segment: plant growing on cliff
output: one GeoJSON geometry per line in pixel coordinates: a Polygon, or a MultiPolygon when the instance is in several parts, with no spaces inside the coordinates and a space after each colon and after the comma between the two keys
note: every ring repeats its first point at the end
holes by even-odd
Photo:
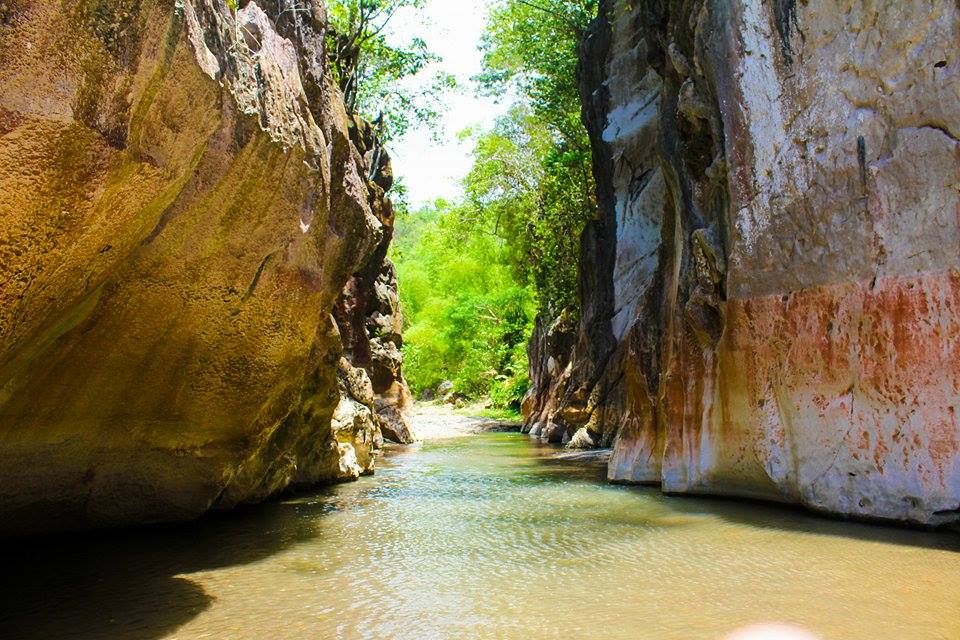
{"type": "Polygon", "coordinates": [[[436,123],[441,105],[441,93],[456,86],[453,77],[447,74],[436,74],[430,83],[422,83],[417,89],[404,80],[425,71],[431,64],[439,61],[439,57],[430,52],[422,39],[415,37],[404,43],[398,43],[391,39],[388,27],[399,10],[422,8],[425,0],[329,0],[327,46],[334,76],[344,96],[348,111],[359,114],[377,125],[381,139],[387,140],[399,137],[414,123],[431,126],[436,123]]]}
{"type": "Polygon", "coordinates": [[[484,70],[477,79],[490,95],[502,95],[505,86],[511,86],[523,96],[535,115],[560,139],[574,147],[588,147],[588,142],[580,117],[580,98],[576,79],[579,44],[590,21],[597,14],[598,0],[503,0],[493,5],[481,47],[484,54],[484,70]]]}

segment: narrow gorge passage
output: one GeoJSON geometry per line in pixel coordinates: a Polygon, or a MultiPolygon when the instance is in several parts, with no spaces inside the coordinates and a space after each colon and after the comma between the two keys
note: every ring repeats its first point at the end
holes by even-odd
{"type": "MultiPolygon", "coordinates": [[[[43,542],[3,558],[3,592],[21,594],[0,604],[0,635],[6,639],[70,638],[78,640],[231,638],[236,640],[493,638],[527,640],[554,638],[605,639],[615,636],[662,640],[721,637],[758,619],[788,622],[827,638],[887,640],[960,636],[960,541],[954,536],[825,520],[794,509],[746,503],[662,496],[658,490],[605,484],[604,464],[571,460],[561,448],[538,444],[518,433],[480,433],[428,440],[421,445],[391,448],[372,477],[189,524],[43,542]]],[[[462,430],[471,421],[448,412],[413,425],[425,432],[462,430]]]]}
{"type": "Polygon", "coordinates": [[[958,640],[960,634],[960,7],[952,0],[0,0],[0,640],[582,640],[958,640]]]}

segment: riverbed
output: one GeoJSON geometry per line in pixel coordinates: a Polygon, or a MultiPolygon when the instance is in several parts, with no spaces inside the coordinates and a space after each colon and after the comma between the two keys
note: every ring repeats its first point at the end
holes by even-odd
{"type": "Polygon", "coordinates": [[[792,508],[722,500],[662,496],[656,489],[606,485],[602,463],[569,460],[517,433],[460,434],[412,446],[392,448],[374,476],[182,525],[93,534],[6,545],[0,638],[150,639],[155,638],[303,639],[560,638],[720,639],[738,627],[763,622],[785,622],[809,630],[825,640],[960,639],[960,536],[953,533],[930,533],[823,519],[792,508]]]}

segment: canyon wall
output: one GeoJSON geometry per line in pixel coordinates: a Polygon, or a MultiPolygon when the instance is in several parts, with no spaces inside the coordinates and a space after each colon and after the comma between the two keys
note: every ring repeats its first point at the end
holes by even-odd
{"type": "Polygon", "coordinates": [[[584,233],[581,260],[583,314],[577,326],[539,326],[530,347],[534,387],[525,404],[529,429],[542,437],[579,446],[614,444],[608,475],[613,482],[658,483],[667,492],[731,495],[798,503],[815,510],[854,517],[939,525],[960,520],[960,77],[960,6],[954,2],[847,2],[839,0],[703,0],[623,3],[606,1],[584,44],[581,77],[585,121],[593,142],[601,212],[584,233]]]}
{"type": "Polygon", "coordinates": [[[207,511],[262,499],[291,485],[349,479],[371,472],[382,440],[380,423],[406,400],[398,355],[387,346],[398,343],[399,322],[386,318],[396,297],[391,267],[383,260],[392,225],[389,161],[362,122],[348,116],[329,71],[324,49],[325,11],[320,1],[255,0],[231,9],[223,0],[4,0],[0,7],[0,532],[9,533],[185,519],[207,511]],[[362,342],[346,315],[335,321],[334,310],[354,307],[394,333],[368,341],[388,353],[387,373],[372,366],[343,345],[342,330],[352,346],[362,342]]]}
{"type": "Polygon", "coordinates": [[[374,405],[384,437],[396,443],[407,444],[416,440],[405,417],[412,404],[412,397],[403,375],[402,340],[403,318],[399,299],[396,269],[387,255],[393,237],[394,213],[391,201],[384,196],[394,183],[390,158],[380,145],[372,125],[354,117],[350,129],[352,142],[360,152],[367,170],[370,209],[382,224],[383,233],[366,264],[351,278],[334,310],[334,316],[340,329],[346,356],[353,365],[364,369],[369,375],[374,395],[374,405]]]}

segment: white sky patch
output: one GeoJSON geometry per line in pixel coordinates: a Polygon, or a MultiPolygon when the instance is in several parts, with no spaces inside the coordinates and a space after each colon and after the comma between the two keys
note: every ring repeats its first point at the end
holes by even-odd
{"type": "Polygon", "coordinates": [[[403,178],[413,207],[432,202],[437,198],[454,199],[462,194],[462,181],[472,166],[472,141],[459,142],[456,134],[469,127],[478,126],[488,130],[510,105],[508,99],[499,103],[491,98],[482,98],[475,95],[475,88],[469,79],[481,72],[482,53],[477,49],[485,26],[489,0],[429,0],[424,9],[406,11],[397,15],[391,23],[391,30],[400,42],[415,36],[423,38],[431,51],[443,57],[442,63],[424,71],[414,79],[414,83],[429,84],[438,69],[455,75],[462,88],[459,92],[451,92],[443,99],[448,108],[441,114],[442,131],[439,142],[432,139],[430,131],[424,127],[411,129],[405,137],[389,145],[395,174],[403,178]]]}

